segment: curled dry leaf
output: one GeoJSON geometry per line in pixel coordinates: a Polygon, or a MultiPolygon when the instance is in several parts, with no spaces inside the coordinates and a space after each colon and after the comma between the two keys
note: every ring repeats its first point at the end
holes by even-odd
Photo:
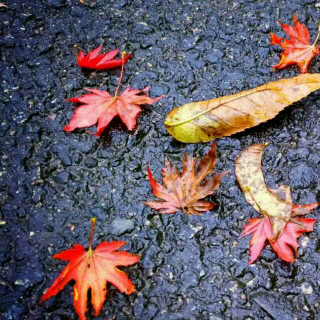
{"type": "Polygon", "coordinates": [[[319,36],[320,28],[320,24],[318,27],[318,34],[315,41],[311,46],[310,41],[310,37],[309,32],[305,25],[299,22],[297,17],[294,14],[293,18],[295,25],[292,27],[289,25],[279,22],[283,29],[287,34],[289,36],[289,40],[278,37],[273,33],[270,34],[271,38],[270,44],[273,45],[277,44],[277,45],[281,46],[284,50],[281,55],[280,62],[276,65],[273,66],[273,69],[282,69],[290,65],[297,65],[300,69],[302,73],[306,73],[309,65],[312,59],[319,54],[319,48],[316,44],[318,40],[319,36]]]}
{"type": "Polygon", "coordinates": [[[251,90],[245,91],[229,96],[217,98],[210,100],[190,103],[175,109],[169,114],[165,121],[166,130],[177,140],[187,143],[195,143],[204,142],[243,131],[273,118],[286,107],[310,94],[312,92],[320,88],[320,74],[305,74],[289,79],[284,79],[263,85],[251,90]]]}
{"type": "MultiPolygon", "coordinates": [[[[122,65],[123,59],[113,59],[119,53],[119,49],[116,49],[109,52],[103,54],[99,54],[103,46],[101,45],[95,49],[91,51],[85,56],[84,53],[81,49],[79,54],[77,54],[77,48],[75,45],[75,54],[76,52],[78,66],[83,68],[99,70],[111,69],[122,65]]],[[[128,62],[128,60],[132,58],[132,54],[127,54],[124,58],[124,64],[128,62]]]]}
{"type": "Polygon", "coordinates": [[[86,320],[85,314],[87,311],[87,297],[89,289],[91,289],[91,302],[95,311],[95,315],[98,315],[105,301],[107,292],[106,284],[109,282],[122,292],[129,294],[133,293],[135,289],[133,284],[124,272],[116,268],[119,266],[128,266],[134,264],[139,261],[139,257],[128,253],[124,251],[116,251],[124,245],[125,241],[101,242],[94,251],[92,248],[92,241],[95,223],[95,218],[91,219],[92,224],[91,229],[89,245],[89,249],[87,252],[82,245],[74,244],[72,249],[69,249],[53,256],[53,258],[65,261],[70,261],[57,278],[52,285],[44,294],[41,300],[43,302],[56,294],[60,291],[72,280],[76,282],[74,286],[73,294],[74,306],[81,320],[86,320]]]}
{"type": "Polygon", "coordinates": [[[196,169],[197,159],[188,154],[185,155],[182,161],[182,173],[180,173],[176,166],[166,159],[165,166],[162,170],[163,185],[157,183],[148,166],[148,176],[154,195],[163,201],[149,201],[144,203],[152,208],[160,211],[160,213],[175,213],[180,208],[187,214],[200,214],[213,208],[215,204],[208,202],[198,200],[214,193],[219,186],[223,178],[230,171],[223,171],[206,179],[209,174],[213,173],[216,165],[216,144],[214,143],[208,154],[204,156],[196,169]]]}
{"type": "Polygon", "coordinates": [[[292,199],[291,191],[289,186],[281,186],[277,189],[271,189],[267,187],[263,176],[261,163],[263,151],[267,145],[261,144],[250,146],[250,147],[241,153],[236,162],[235,173],[240,186],[246,200],[253,208],[265,217],[261,219],[250,219],[249,224],[245,226],[242,236],[252,234],[250,245],[250,264],[254,262],[260,254],[267,239],[275,251],[282,260],[289,262],[294,262],[294,258],[297,254],[298,243],[296,239],[305,232],[313,231],[313,225],[317,220],[297,217],[308,213],[319,205],[318,203],[299,205],[293,204],[292,199]]]}

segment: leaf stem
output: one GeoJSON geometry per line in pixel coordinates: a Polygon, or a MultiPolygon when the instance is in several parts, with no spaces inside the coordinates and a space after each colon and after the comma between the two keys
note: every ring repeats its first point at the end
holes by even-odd
{"type": "Polygon", "coordinates": [[[76,44],[74,44],[74,52],[76,57],[78,57],[78,45],[76,44]]]}
{"type": "Polygon", "coordinates": [[[122,59],[121,72],[117,88],[116,89],[115,95],[114,97],[115,99],[118,95],[118,92],[123,78],[124,70],[125,61],[124,61],[126,56],[126,52],[122,52],[122,59]]]}
{"type": "Polygon", "coordinates": [[[96,218],[92,218],[90,219],[91,223],[91,227],[89,241],[89,252],[92,252],[92,245],[94,230],[96,222],[96,218]]]}
{"type": "Polygon", "coordinates": [[[318,33],[316,38],[312,46],[313,48],[315,46],[319,39],[320,33],[320,22],[318,25],[318,33]]]}

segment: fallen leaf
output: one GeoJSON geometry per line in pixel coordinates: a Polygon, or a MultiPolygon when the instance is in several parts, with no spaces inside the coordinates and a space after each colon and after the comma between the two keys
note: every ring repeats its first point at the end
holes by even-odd
{"type": "Polygon", "coordinates": [[[246,200],[253,208],[265,217],[262,219],[250,219],[249,224],[245,226],[242,236],[253,234],[250,243],[250,259],[249,264],[253,263],[259,256],[264,246],[266,240],[268,240],[275,251],[282,260],[289,262],[294,262],[294,254],[297,255],[298,244],[296,240],[304,232],[309,232],[313,230],[313,225],[316,221],[315,219],[299,218],[298,216],[304,215],[308,213],[319,205],[319,203],[305,204],[299,205],[293,204],[292,199],[291,191],[289,186],[281,186],[277,189],[271,189],[267,187],[263,175],[261,162],[263,152],[266,146],[265,144],[256,144],[248,148],[242,152],[236,162],[235,173],[240,186],[246,200]]]}
{"type": "MultiPolygon", "coordinates": [[[[95,49],[91,51],[85,56],[84,53],[81,49],[79,54],[77,54],[77,46],[75,46],[75,53],[77,57],[77,62],[79,67],[98,70],[102,70],[114,68],[122,65],[123,59],[113,59],[118,53],[120,49],[116,49],[109,52],[103,54],[99,54],[103,46],[101,45],[95,49]]],[[[133,55],[129,54],[124,57],[124,63],[127,63],[129,59],[131,59],[133,55]]]]}
{"type": "Polygon", "coordinates": [[[275,69],[282,69],[290,65],[297,65],[300,69],[302,73],[306,73],[309,65],[312,59],[319,54],[319,48],[316,44],[318,40],[319,36],[320,28],[320,24],[318,27],[318,33],[316,39],[312,45],[310,43],[310,37],[309,32],[305,25],[299,22],[297,17],[294,14],[293,18],[295,25],[292,27],[286,24],[283,24],[279,21],[280,24],[289,37],[289,40],[278,37],[273,33],[270,33],[271,38],[270,45],[279,45],[284,50],[281,54],[281,58],[279,63],[272,68],[275,69]]]}
{"type": "MultiPolygon", "coordinates": [[[[83,95],[79,97],[68,99],[66,100],[73,102],[82,103],[83,105],[76,109],[69,124],[63,128],[68,132],[79,128],[90,127],[98,122],[98,124],[96,136],[100,136],[101,134],[113,118],[118,115],[129,130],[133,130],[135,127],[137,118],[142,110],[138,105],[152,104],[163,97],[151,98],[145,94],[151,87],[147,87],[142,90],[128,88],[120,95],[117,94],[123,77],[124,64],[125,58],[123,60],[121,74],[118,86],[115,95],[113,97],[106,91],[94,89],[85,89],[91,93],[83,95]]],[[[123,57],[126,56],[124,52],[123,57]]]]}
{"type": "Polygon", "coordinates": [[[0,9],[2,7],[7,8],[7,6],[5,4],[1,3],[0,4],[0,9]]]}
{"type": "Polygon", "coordinates": [[[87,295],[90,288],[91,290],[91,302],[95,311],[95,315],[98,315],[105,301],[107,292],[106,283],[110,282],[123,293],[130,294],[136,291],[133,284],[123,271],[119,270],[117,266],[128,266],[134,264],[139,261],[139,257],[128,253],[124,251],[116,251],[124,245],[125,241],[101,242],[94,251],[92,248],[92,240],[96,219],[91,219],[92,224],[91,228],[89,244],[89,249],[87,252],[82,245],[74,244],[72,249],[69,249],[53,256],[53,258],[65,261],[70,261],[49,289],[44,294],[41,300],[43,302],[56,294],[64,288],[66,284],[72,280],[76,282],[74,286],[73,294],[74,306],[81,320],[86,320],[85,314],[87,311],[87,295]]]}
{"type": "Polygon", "coordinates": [[[223,171],[206,179],[207,176],[213,172],[216,165],[216,145],[215,142],[207,155],[204,156],[196,169],[197,159],[188,154],[185,155],[182,161],[182,173],[180,173],[176,166],[166,159],[165,166],[162,170],[163,185],[157,183],[148,166],[148,176],[154,195],[164,201],[149,201],[144,203],[154,209],[161,210],[160,213],[175,213],[180,208],[187,214],[200,214],[213,208],[215,204],[198,200],[214,193],[219,186],[223,178],[230,171],[223,171]]]}
{"type": "Polygon", "coordinates": [[[291,263],[295,261],[295,256],[297,256],[297,251],[298,245],[297,238],[303,235],[303,232],[309,232],[313,231],[313,225],[318,220],[307,218],[296,218],[296,223],[288,222],[285,226],[284,230],[280,237],[275,241],[271,241],[272,233],[272,227],[269,217],[261,218],[250,219],[248,224],[244,228],[241,237],[252,234],[250,242],[250,257],[249,264],[252,264],[260,255],[265,244],[266,240],[268,240],[274,250],[282,260],[291,263]]]}
{"type": "Polygon", "coordinates": [[[151,87],[147,87],[142,90],[132,89],[128,88],[119,96],[112,97],[107,91],[92,89],[85,89],[91,93],[89,94],[85,94],[79,97],[68,99],[68,101],[82,103],[83,105],[76,109],[70,122],[64,129],[67,132],[72,131],[78,128],[90,127],[98,122],[98,124],[96,136],[100,136],[101,134],[115,116],[119,115],[122,120],[129,130],[133,130],[136,125],[136,120],[142,110],[138,105],[152,104],[161,99],[161,97],[155,98],[150,98],[145,94],[149,89],[151,87]]]}
{"type": "Polygon", "coordinates": [[[195,143],[204,142],[243,131],[273,118],[286,107],[299,100],[305,97],[312,92],[320,88],[320,74],[305,74],[289,79],[284,79],[277,81],[268,83],[251,90],[245,91],[229,96],[217,98],[210,100],[190,103],[175,109],[169,113],[165,121],[166,130],[177,140],[187,143],[195,143]]]}

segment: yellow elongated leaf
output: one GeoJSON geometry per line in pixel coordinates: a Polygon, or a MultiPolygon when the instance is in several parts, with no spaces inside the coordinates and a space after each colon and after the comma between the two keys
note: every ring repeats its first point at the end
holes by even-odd
{"type": "Polygon", "coordinates": [[[170,112],[165,121],[166,130],[176,139],[182,142],[189,143],[194,143],[205,142],[240,132],[246,129],[267,121],[273,118],[286,107],[299,100],[305,97],[314,91],[320,89],[320,74],[303,74],[296,77],[268,83],[251,90],[241,92],[233,95],[217,98],[210,100],[190,103],[175,109],[170,112]]]}
{"type": "Polygon", "coordinates": [[[236,176],[246,201],[257,211],[261,213],[264,217],[269,217],[272,223],[273,235],[275,239],[281,235],[285,226],[290,219],[293,205],[292,200],[291,191],[289,186],[281,186],[275,190],[268,188],[265,182],[262,170],[262,155],[266,145],[264,144],[257,144],[251,146],[242,152],[238,159],[236,160],[235,171],[236,176]]]}

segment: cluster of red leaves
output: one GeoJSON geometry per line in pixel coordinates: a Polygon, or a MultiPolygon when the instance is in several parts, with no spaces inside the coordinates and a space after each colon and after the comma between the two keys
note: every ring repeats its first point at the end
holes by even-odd
{"type": "Polygon", "coordinates": [[[297,238],[303,235],[303,232],[312,232],[314,224],[318,220],[309,218],[296,218],[294,222],[288,222],[285,227],[283,232],[279,238],[275,241],[270,240],[273,234],[272,225],[268,217],[256,218],[250,219],[248,224],[244,228],[241,237],[252,234],[250,242],[250,257],[249,264],[252,264],[260,255],[267,239],[270,244],[279,257],[283,260],[290,263],[294,262],[297,255],[297,251],[298,245],[297,238]]]}
{"type": "MultiPolygon", "coordinates": [[[[91,290],[91,302],[96,315],[98,315],[106,298],[107,291],[106,284],[110,282],[122,292],[130,294],[135,291],[134,286],[125,273],[119,270],[117,266],[128,266],[138,262],[139,257],[125,252],[117,252],[126,243],[122,241],[106,242],[100,243],[95,250],[92,250],[92,240],[96,219],[91,219],[92,224],[88,252],[80,244],[74,244],[72,249],[67,250],[53,256],[53,258],[66,261],[70,261],[41,299],[41,303],[57,294],[72,280],[76,281],[73,292],[74,306],[81,320],[86,320],[88,290],[91,290]]],[[[141,111],[140,105],[152,104],[162,98],[151,98],[146,94],[150,87],[140,90],[128,88],[119,96],[118,93],[123,76],[125,63],[132,58],[132,54],[122,53],[122,59],[113,59],[118,54],[119,49],[108,52],[104,54],[99,54],[102,49],[102,45],[90,52],[85,56],[82,50],[77,54],[77,62],[80,67],[98,70],[104,70],[121,66],[121,73],[118,85],[113,98],[108,92],[94,89],[85,89],[91,93],[67,100],[83,104],[74,113],[69,125],[65,126],[65,131],[72,131],[77,128],[82,128],[92,126],[98,122],[97,137],[101,134],[115,116],[119,115],[122,120],[129,130],[134,130],[137,118],[141,111]]]]}
{"type": "MultiPolygon", "coordinates": [[[[91,249],[95,223],[95,219],[91,219],[92,223],[88,251],[81,245],[75,243],[72,248],[53,256],[53,258],[69,262],[52,285],[43,295],[41,302],[46,300],[55,295],[65,287],[71,280],[75,281],[73,292],[74,306],[81,320],[86,320],[88,290],[91,290],[91,302],[96,315],[98,315],[106,299],[108,281],[122,292],[129,294],[133,293],[135,289],[133,284],[123,271],[118,270],[117,266],[128,266],[139,262],[139,257],[123,251],[116,251],[125,245],[125,241],[104,242],[100,243],[95,250],[91,249]]],[[[121,59],[114,58],[119,52],[119,48],[100,55],[102,45],[85,55],[82,50],[77,55],[77,62],[79,67],[97,70],[105,70],[121,66],[121,73],[118,86],[113,97],[106,91],[94,89],[86,89],[89,93],[67,100],[83,104],[76,109],[69,124],[65,127],[65,131],[72,131],[78,128],[89,127],[98,123],[96,136],[100,136],[113,118],[118,115],[129,130],[133,130],[136,125],[136,121],[141,111],[140,105],[153,104],[162,97],[151,98],[146,94],[150,87],[140,90],[128,88],[118,97],[118,92],[122,79],[125,65],[133,55],[123,53],[121,59]]],[[[204,156],[196,168],[197,160],[190,155],[186,155],[182,161],[182,173],[169,161],[165,160],[165,166],[162,170],[163,185],[156,182],[148,166],[148,176],[154,195],[162,200],[145,202],[146,205],[163,213],[175,213],[180,207],[186,214],[199,214],[213,208],[215,204],[199,200],[213,193],[219,186],[223,178],[230,171],[224,171],[218,174],[212,174],[216,164],[216,146],[214,142],[208,154],[204,156]]],[[[274,239],[272,222],[269,217],[250,219],[240,237],[252,234],[250,242],[250,259],[249,264],[253,263],[260,255],[267,240],[281,259],[288,262],[293,262],[297,253],[298,244],[297,239],[305,232],[313,231],[315,219],[295,217],[307,213],[319,205],[315,203],[310,205],[292,205],[292,219],[286,223],[281,235],[274,239]]],[[[272,68],[279,69],[296,64],[304,74],[313,58],[320,53],[317,43],[320,30],[315,41],[311,46],[309,31],[294,15],[294,27],[281,23],[282,28],[289,35],[289,40],[280,38],[271,32],[271,45],[277,44],[283,48],[280,62],[272,68]]]]}
{"type": "Polygon", "coordinates": [[[297,65],[300,69],[302,73],[306,73],[309,65],[312,59],[319,54],[319,48],[316,44],[318,40],[319,36],[319,31],[315,41],[311,46],[310,41],[310,37],[309,32],[305,25],[299,22],[297,17],[294,14],[293,19],[295,24],[293,27],[289,25],[280,23],[283,29],[289,36],[289,40],[278,37],[273,33],[270,34],[271,38],[270,44],[273,45],[277,44],[277,45],[281,46],[284,50],[281,55],[280,62],[276,65],[272,67],[275,69],[282,69],[290,65],[297,65]]]}
{"type": "Polygon", "coordinates": [[[77,128],[83,128],[92,126],[98,122],[98,126],[96,136],[100,137],[101,134],[114,117],[118,115],[129,130],[133,130],[136,125],[136,121],[141,111],[140,105],[152,104],[163,97],[151,98],[146,94],[150,87],[140,90],[128,88],[119,96],[118,93],[123,76],[124,70],[124,66],[128,60],[132,58],[132,54],[122,53],[122,59],[113,59],[118,54],[119,49],[114,50],[103,54],[99,54],[102,48],[102,45],[90,52],[85,56],[82,49],[77,57],[77,62],[80,67],[99,70],[103,70],[121,66],[121,73],[117,89],[113,97],[106,91],[94,89],[86,89],[89,93],[78,97],[67,99],[69,101],[83,104],[76,109],[69,124],[63,129],[67,132],[73,131],[77,128]]]}

